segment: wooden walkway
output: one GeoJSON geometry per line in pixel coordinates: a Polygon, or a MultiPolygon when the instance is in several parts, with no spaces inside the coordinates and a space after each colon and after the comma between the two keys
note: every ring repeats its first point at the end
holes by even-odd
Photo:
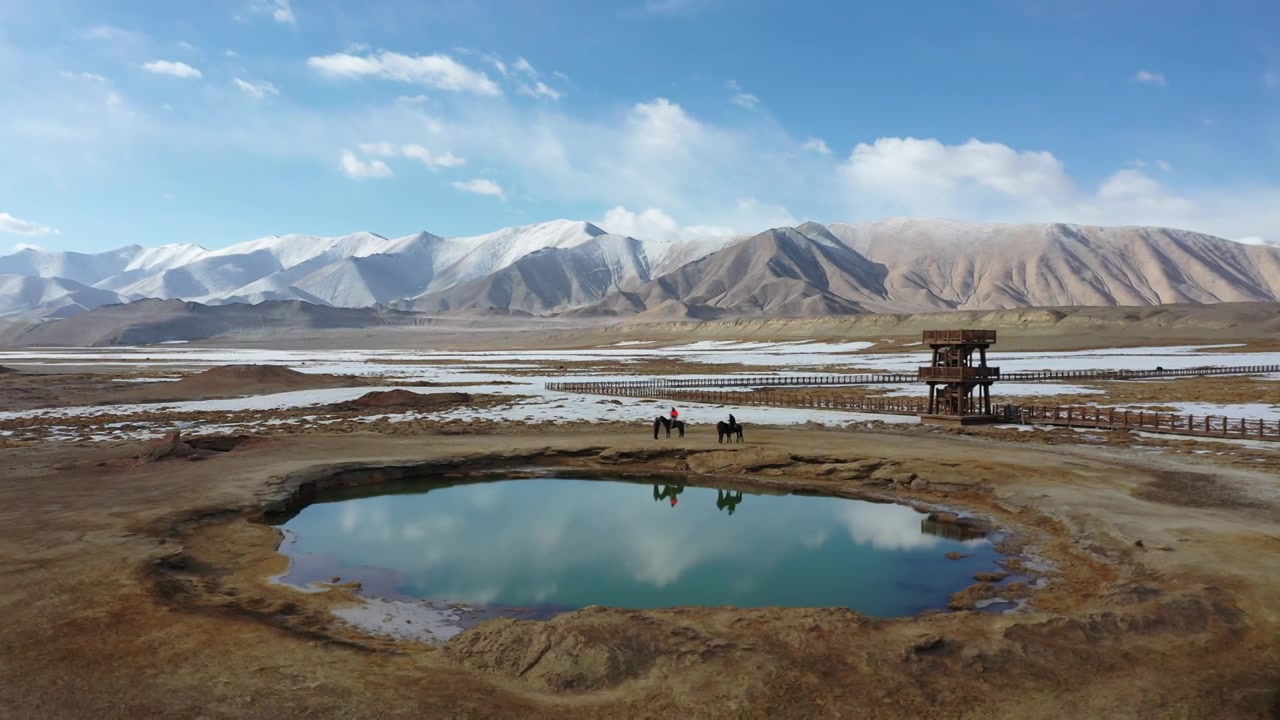
{"type": "MultiPolygon", "coordinates": [[[[909,384],[919,382],[918,372],[906,373],[873,373],[849,375],[747,376],[729,375],[717,377],[685,378],[658,378],[629,381],[599,381],[572,383],[551,382],[546,385],[547,389],[568,392],[615,395],[632,395],[634,390],[729,388],[820,387],[888,384],[909,384]]],[[[1280,365],[1250,365],[1246,366],[1224,366],[1172,369],[1098,371],[1094,370],[1021,372],[1001,373],[1000,382],[1070,382],[1134,380],[1167,378],[1280,373],[1280,365]]]]}
{"type": "MultiPolygon", "coordinates": [[[[546,383],[547,390],[672,400],[681,403],[710,404],[731,407],[764,406],[906,416],[922,415],[926,409],[924,399],[900,398],[859,398],[843,396],[835,392],[798,395],[772,388],[822,386],[822,382],[794,382],[808,378],[854,378],[875,376],[803,376],[782,378],[735,378],[743,384],[721,384],[717,387],[752,387],[755,391],[747,392],[697,387],[692,380],[665,380],[622,382],[546,383]],[[784,380],[788,383],[758,383],[757,380],[784,380]]],[[[997,405],[993,409],[1004,423],[1138,431],[1154,433],[1220,438],[1280,441],[1280,421],[1120,410],[1094,407],[997,405]]],[[[1071,371],[1063,373],[1034,373],[1035,381],[1126,379],[1133,377],[1177,377],[1280,372],[1280,366],[1241,366],[1226,368],[1166,371],[1162,374],[1148,374],[1162,371],[1129,371],[1123,378],[1114,373],[1071,371]]],[[[840,382],[844,386],[864,383],[840,382]]]]}

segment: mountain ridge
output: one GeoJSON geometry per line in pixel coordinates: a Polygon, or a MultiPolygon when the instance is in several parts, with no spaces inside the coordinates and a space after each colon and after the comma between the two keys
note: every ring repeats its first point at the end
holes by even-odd
{"type": "Polygon", "coordinates": [[[990,224],[919,218],[890,218],[858,224],[808,222],[745,236],[655,240],[616,235],[591,222],[564,220],[512,227],[473,237],[447,238],[424,232],[393,238],[364,231],[336,237],[289,235],[265,237],[213,251],[181,242],[153,248],[131,245],[97,254],[24,250],[0,258],[0,317],[65,317],[106,305],[148,298],[189,300],[208,305],[292,300],[344,308],[382,307],[429,312],[708,319],[745,316],[808,317],[822,315],[997,309],[1023,307],[1153,305],[1176,303],[1264,302],[1280,301],[1280,248],[1242,244],[1191,231],[1141,226],[1100,227],[1059,223],[990,224]]]}

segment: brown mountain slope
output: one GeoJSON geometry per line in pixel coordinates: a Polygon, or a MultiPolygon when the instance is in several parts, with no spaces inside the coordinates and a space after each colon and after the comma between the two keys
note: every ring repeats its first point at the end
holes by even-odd
{"type": "Polygon", "coordinates": [[[1280,251],[1272,247],[1247,246],[1199,233],[1159,228],[1052,225],[987,225],[906,218],[854,225],[842,224],[802,227],[805,234],[829,233],[852,250],[889,269],[884,281],[894,311],[923,311],[927,305],[961,309],[982,309],[1085,305],[1154,305],[1158,304],[1272,301],[1280,298],[1280,251]]]}
{"type": "Polygon", "coordinates": [[[629,290],[625,299],[607,298],[590,309],[605,312],[646,314],[674,300],[699,309],[702,315],[803,317],[864,312],[889,313],[1079,306],[1138,306],[1179,303],[1270,302],[1280,300],[1280,249],[1245,245],[1197,233],[1172,229],[1125,227],[1106,228],[1065,225],[989,225],[904,218],[855,225],[810,223],[761,233],[629,290]]]}

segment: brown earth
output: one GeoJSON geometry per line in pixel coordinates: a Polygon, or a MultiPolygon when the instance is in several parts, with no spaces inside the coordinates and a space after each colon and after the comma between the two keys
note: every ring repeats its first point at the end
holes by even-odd
{"type": "Polygon", "coordinates": [[[324,408],[338,412],[368,409],[392,409],[443,410],[460,405],[470,404],[473,398],[471,394],[462,392],[425,394],[399,389],[388,391],[374,391],[347,402],[332,404],[324,408]]]}
{"type": "MultiPolygon", "coordinates": [[[[60,372],[50,366],[43,367],[40,372],[20,371],[0,374],[0,409],[16,411],[63,407],[217,399],[314,389],[390,385],[405,387],[450,387],[449,383],[403,380],[397,378],[303,373],[282,366],[244,365],[219,366],[172,379],[175,371],[113,372],[102,366],[119,367],[116,362],[97,367],[89,365],[77,369],[90,371],[60,372]],[[137,382],[141,380],[166,378],[158,382],[137,382]]],[[[507,381],[486,384],[513,384],[507,381]]]]}
{"type": "Polygon", "coordinates": [[[455,393],[418,395],[417,406],[393,405],[350,405],[308,406],[266,410],[182,411],[163,406],[146,413],[105,413],[93,415],[68,415],[46,414],[20,418],[0,419],[0,430],[12,433],[10,437],[0,437],[0,447],[29,445],[51,439],[64,441],[70,437],[82,437],[111,430],[115,432],[165,432],[176,425],[201,427],[229,425],[252,427],[259,434],[298,434],[370,432],[393,434],[416,434],[494,432],[517,432],[518,425],[487,420],[479,416],[466,419],[436,420],[429,416],[392,420],[383,417],[389,413],[426,410],[436,413],[461,406],[477,411],[519,404],[528,400],[529,396],[455,393]]]}
{"type": "MultiPolygon", "coordinates": [[[[0,450],[0,552],[0,715],[32,718],[199,717],[951,717],[1266,718],[1280,711],[1280,576],[1264,569],[1280,565],[1280,495],[1275,472],[1224,467],[1200,456],[1173,459],[1102,448],[1002,442],[988,437],[947,433],[754,430],[747,445],[724,448],[702,433],[656,444],[642,433],[527,427],[520,434],[417,437],[366,434],[289,436],[236,445],[196,463],[121,464],[142,446],[123,442],[72,448],[50,443],[0,450]],[[643,612],[592,607],[547,621],[488,621],[439,648],[369,636],[335,620],[326,609],[355,601],[349,585],[304,594],[268,581],[285,568],[277,531],[259,521],[263,509],[292,507],[328,484],[371,483],[424,474],[440,479],[486,470],[533,466],[645,474],[707,470],[707,484],[729,481],[771,491],[804,490],[975,511],[1018,538],[1010,547],[1055,564],[1043,589],[1021,586],[1032,605],[1024,612],[996,615],[965,611],[883,621],[836,609],[680,608],[643,612]]],[[[991,594],[992,582],[980,582],[952,600],[961,607],[991,594]]]]}
{"type": "Polygon", "coordinates": [[[352,382],[356,378],[330,375],[313,375],[299,372],[285,366],[245,364],[217,366],[196,374],[184,377],[164,387],[156,388],[146,388],[169,396],[187,398],[231,391],[247,395],[343,386],[352,382]]]}

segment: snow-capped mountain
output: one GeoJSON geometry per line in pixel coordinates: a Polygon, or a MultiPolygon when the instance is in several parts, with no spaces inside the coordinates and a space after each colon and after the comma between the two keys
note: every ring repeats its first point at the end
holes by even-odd
{"type": "Polygon", "coordinates": [[[65,278],[46,278],[27,275],[3,274],[0,278],[0,317],[11,315],[21,315],[33,318],[51,319],[74,316],[103,305],[128,302],[128,299],[109,291],[93,288],[65,278]]]}
{"type": "Polygon", "coordinates": [[[1189,231],[1138,227],[1097,227],[1057,224],[978,224],[929,219],[897,218],[863,224],[809,223],[748,236],[669,240],[624,237],[587,222],[564,220],[510,228],[474,237],[445,238],[424,232],[393,239],[365,232],[338,237],[291,235],[263,238],[212,251],[187,243],[147,249],[134,245],[98,254],[25,250],[0,258],[0,316],[65,317],[102,305],[148,298],[188,300],[208,305],[291,301],[350,308],[378,305],[436,313],[475,311],[544,314],[645,314],[657,317],[781,316],[1050,306],[1280,301],[1280,248],[1245,245],[1189,231]]]}
{"type": "MultiPolygon", "coordinates": [[[[564,220],[505,229],[475,237],[443,238],[424,232],[395,239],[365,232],[331,238],[306,235],[287,235],[258,239],[211,251],[192,245],[171,245],[149,249],[135,246],[94,254],[27,249],[0,258],[0,274],[66,281],[101,292],[83,297],[89,306],[147,298],[190,300],[207,304],[293,300],[343,307],[359,307],[403,301],[407,303],[498,272],[539,250],[575,248],[607,235],[603,229],[586,222],[564,220]]],[[[36,303],[23,300],[36,297],[29,288],[0,300],[0,314],[15,315],[41,310],[48,299],[36,303]]],[[[643,267],[649,265],[641,248],[626,262],[643,267]]],[[[55,284],[48,293],[64,286],[55,284]]]]}

